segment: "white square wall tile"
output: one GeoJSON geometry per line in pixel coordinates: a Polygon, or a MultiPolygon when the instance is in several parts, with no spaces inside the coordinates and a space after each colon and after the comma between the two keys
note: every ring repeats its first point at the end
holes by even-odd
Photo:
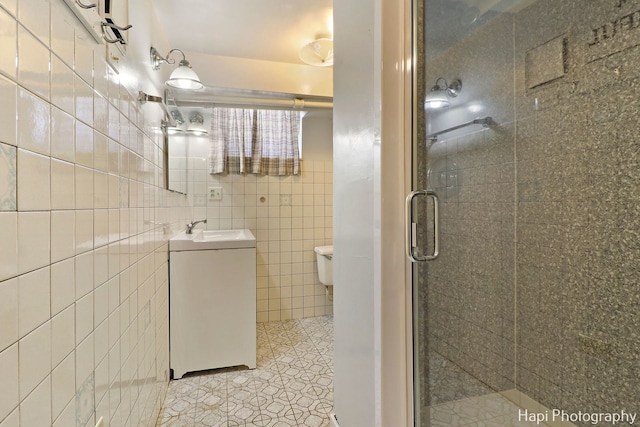
{"type": "Polygon", "coordinates": [[[77,254],[93,249],[93,210],[78,210],[74,212],[76,217],[75,224],[76,229],[75,232],[76,255],[77,254]]]}
{"type": "Polygon", "coordinates": [[[15,79],[16,75],[17,51],[17,23],[16,19],[0,8],[0,26],[3,30],[0,36],[0,51],[4,53],[0,57],[0,73],[3,73],[15,79]]]}
{"type": "Polygon", "coordinates": [[[85,81],[93,85],[93,70],[94,52],[93,47],[95,43],[92,37],[88,36],[85,32],[77,32],[75,39],[75,59],[74,61],[76,73],[85,81]]]}
{"type": "Polygon", "coordinates": [[[21,24],[28,28],[47,48],[50,44],[50,4],[51,0],[19,0],[18,18],[21,24]]]}
{"type": "Polygon", "coordinates": [[[71,163],[51,158],[51,209],[75,209],[75,166],[71,163]]]}
{"type": "Polygon", "coordinates": [[[19,339],[18,330],[18,292],[17,279],[12,279],[0,283],[0,325],[3,325],[0,329],[0,351],[4,350],[15,343],[19,339]]]}
{"type": "Polygon", "coordinates": [[[74,61],[74,25],[68,24],[75,22],[77,18],[65,4],[60,2],[55,1],[51,3],[51,50],[65,62],[69,67],[73,67],[74,61]]]}
{"type": "Polygon", "coordinates": [[[17,164],[18,208],[21,211],[34,210],[47,210],[51,209],[50,194],[50,158],[27,150],[19,149],[17,156],[17,164]]]}
{"type": "Polygon", "coordinates": [[[82,254],[75,257],[75,299],[78,300],[88,294],[93,290],[93,275],[94,277],[93,268],[93,258],[94,260],[93,252],[88,252],[83,254],[82,254]]]}
{"type": "Polygon", "coordinates": [[[109,163],[108,164],[109,148],[109,143],[107,137],[102,134],[98,132],[94,132],[94,147],[93,151],[94,161],[93,159],[94,168],[104,172],[108,171],[109,163]]]}
{"type": "Polygon", "coordinates": [[[107,64],[106,60],[101,58],[97,58],[94,62],[94,88],[101,96],[106,98],[109,93],[109,73],[108,69],[110,69],[107,64]]]}
{"type": "Polygon", "coordinates": [[[52,342],[51,359],[51,366],[54,368],[74,350],[76,342],[75,339],[75,310],[73,306],[69,306],[69,307],[51,319],[52,342]]]}
{"type": "Polygon", "coordinates": [[[93,129],[88,125],[78,120],[75,123],[75,160],[77,164],[91,168],[93,167],[94,133],[93,129]]]}
{"type": "Polygon", "coordinates": [[[104,245],[108,244],[109,240],[109,213],[107,209],[96,209],[94,212],[94,247],[97,248],[104,245]]]}
{"type": "MultiPolygon", "coordinates": [[[[17,145],[17,124],[15,114],[18,105],[17,98],[18,91],[16,83],[0,75],[0,99],[2,99],[2,103],[0,103],[0,142],[6,143],[10,145],[17,145]]],[[[0,42],[0,51],[4,52],[2,47],[0,42]]],[[[0,28],[3,28],[2,23],[0,18],[0,28]]],[[[0,17],[2,16],[2,11],[0,8],[0,17]]],[[[0,34],[0,41],[3,37],[0,34]]],[[[5,57],[3,53],[0,57],[5,57]]]]}
{"type": "MultiPolygon", "coordinates": [[[[51,402],[52,412],[52,418],[56,419],[70,403],[75,400],[75,352],[72,352],[54,369],[51,375],[51,382],[52,398],[51,402]]],[[[73,422],[75,425],[75,418],[73,422]]]]}
{"type": "Polygon", "coordinates": [[[109,117],[109,104],[107,100],[99,94],[94,94],[94,128],[98,131],[104,134],[108,133],[109,117]]]}
{"type": "Polygon", "coordinates": [[[18,292],[19,336],[23,337],[50,319],[50,268],[46,267],[27,274],[22,275],[18,277],[18,292]]]}
{"type": "Polygon", "coordinates": [[[51,372],[51,322],[47,322],[40,327],[24,337],[19,342],[19,356],[20,370],[19,368],[20,396],[21,400],[28,396],[51,372]]]}
{"type": "Polygon", "coordinates": [[[20,26],[18,28],[18,82],[24,87],[46,100],[50,100],[50,77],[49,73],[50,55],[49,49],[26,30],[20,26]]]}
{"type": "MultiPolygon", "coordinates": [[[[53,427],[66,427],[75,425],[76,421],[76,401],[74,397],[56,418],[55,412],[51,413],[54,419],[53,427]]],[[[53,385],[52,383],[52,391],[53,389],[53,385]]]]}
{"type": "Polygon", "coordinates": [[[79,343],[90,335],[94,327],[93,316],[93,291],[78,300],[75,305],[76,337],[76,343],[79,343]]]}
{"type": "Polygon", "coordinates": [[[51,211],[51,262],[55,262],[75,256],[75,215],[74,211],[68,210],[63,211],[51,211]]]}
{"type": "Polygon", "coordinates": [[[76,391],[81,394],[85,391],[81,389],[92,374],[94,369],[94,339],[92,334],[77,346],[76,351],[76,391]]]}
{"type": "Polygon", "coordinates": [[[75,162],[75,120],[72,115],[54,106],[51,110],[51,118],[50,127],[51,133],[51,156],[63,160],[71,162],[75,162]]]}
{"type": "MultiPolygon", "coordinates": [[[[76,77],[74,86],[75,110],[76,118],[89,126],[93,126],[93,116],[94,110],[93,106],[94,102],[94,93],[92,88],[85,81],[78,77],[76,77]]],[[[78,64],[76,64],[76,71],[78,71],[78,64]]]]}
{"type": "MultiPolygon", "coordinates": [[[[115,106],[109,103],[109,110],[108,114],[109,118],[108,123],[108,133],[109,137],[115,140],[118,140],[120,135],[120,125],[121,115],[115,106]]],[[[116,100],[110,97],[111,102],[116,102],[116,100]]]]}
{"type": "MultiPolygon", "coordinates": [[[[126,256],[126,261],[124,261],[125,257],[120,254],[121,242],[114,242],[109,245],[109,279],[117,278],[119,273],[121,269],[120,264],[122,259],[125,263],[124,268],[129,267],[129,254],[125,254],[126,256]]],[[[118,212],[114,210],[117,217],[118,212]]]]}
{"type": "Polygon", "coordinates": [[[44,100],[25,89],[19,87],[18,94],[18,146],[22,148],[42,154],[50,155],[50,104],[44,100]]]}
{"type": "Polygon", "coordinates": [[[9,414],[17,407],[20,400],[19,397],[19,358],[18,343],[0,352],[0,370],[3,374],[2,385],[0,388],[0,419],[4,418],[9,414]]]}
{"type": "MultiPolygon", "coordinates": [[[[96,419],[100,419],[100,416],[106,417],[109,413],[109,397],[108,393],[109,389],[109,366],[108,359],[104,359],[96,368],[95,377],[95,388],[96,410],[96,419]]],[[[137,424],[145,424],[141,419],[137,424]]]]}
{"type": "MultiPolygon", "coordinates": [[[[109,219],[109,243],[112,243],[118,240],[120,235],[120,217],[119,210],[115,209],[108,209],[109,215],[108,214],[109,219]]],[[[109,276],[112,277],[112,275],[109,276]]]]}
{"type": "Polygon", "coordinates": [[[118,208],[120,207],[121,191],[120,179],[117,175],[109,174],[108,177],[108,207],[112,209],[118,208]]]}
{"type": "Polygon", "coordinates": [[[35,390],[21,402],[20,406],[21,420],[21,426],[50,426],[52,421],[51,418],[51,379],[48,375],[43,382],[37,386],[35,390]]]}
{"type": "Polygon", "coordinates": [[[108,188],[108,176],[106,173],[94,170],[94,193],[93,191],[94,199],[94,207],[98,209],[104,209],[108,208],[109,199],[108,188]]]}
{"type": "Polygon", "coordinates": [[[96,327],[93,332],[94,340],[94,361],[96,367],[100,362],[104,360],[108,353],[109,349],[109,322],[104,321],[100,324],[96,323],[96,327]]]}
{"type": "Polygon", "coordinates": [[[102,323],[106,319],[109,314],[109,287],[108,283],[104,283],[96,288],[93,294],[93,324],[97,326],[102,323]]]}
{"type": "Polygon", "coordinates": [[[72,305],[75,301],[75,258],[70,258],[51,265],[50,270],[51,277],[50,281],[51,285],[51,315],[53,316],[72,305]]]}
{"type": "Polygon", "coordinates": [[[2,236],[2,243],[0,246],[0,281],[17,275],[18,271],[18,263],[17,222],[18,214],[15,212],[0,212],[0,236],[2,236]]]}
{"type": "Polygon", "coordinates": [[[93,188],[93,170],[88,168],[76,165],[75,168],[75,205],[76,209],[92,209],[94,201],[93,188]]]}
{"type": "Polygon", "coordinates": [[[23,273],[43,267],[50,264],[50,212],[18,212],[18,272],[23,273]]]}

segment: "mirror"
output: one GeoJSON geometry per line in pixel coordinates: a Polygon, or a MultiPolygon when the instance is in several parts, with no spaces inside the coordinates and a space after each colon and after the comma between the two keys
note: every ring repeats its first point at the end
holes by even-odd
{"type": "Polygon", "coordinates": [[[171,115],[171,121],[167,123],[165,134],[165,155],[166,163],[165,168],[166,172],[166,186],[169,190],[185,194],[187,193],[188,181],[188,137],[183,133],[176,131],[177,126],[184,124],[184,120],[170,92],[166,90],[165,95],[165,100],[168,110],[171,115]]]}

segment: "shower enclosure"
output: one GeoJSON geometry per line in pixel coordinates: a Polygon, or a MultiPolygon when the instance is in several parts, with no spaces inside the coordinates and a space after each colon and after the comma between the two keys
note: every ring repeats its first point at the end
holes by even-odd
{"type": "MultiPolygon", "coordinates": [[[[434,191],[439,201],[439,255],[434,260],[414,263],[414,393],[416,426],[509,425],[553,425],[561,421],[581,425],[632,425],[640,411],[640,156],[640,0],[424,0],[415,4],[415,79],[413,189],[434,191]],[[427,94],[444,96],[448,108],[424,109],[427,94]],[[446,90],[457,79],[462,84],[455,97],[446,90]]],[[[434,213],[433,198],[417,197],[412,205],[417,259],[433,254],[434,213]]]]}

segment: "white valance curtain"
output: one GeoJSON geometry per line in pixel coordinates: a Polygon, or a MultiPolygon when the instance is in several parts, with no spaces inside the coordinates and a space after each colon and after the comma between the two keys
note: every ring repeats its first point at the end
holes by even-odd
{"type": "Polygon", "coordinates": [[[232,108],[214,108],[212,111],[210,147],[210,174],[231,173],[243,174],[248,173],[266,175],[299,175],[299,148],[298,144],[301,120],[301,113],[297,111],[279,110],[263,110],[232,108]]]}

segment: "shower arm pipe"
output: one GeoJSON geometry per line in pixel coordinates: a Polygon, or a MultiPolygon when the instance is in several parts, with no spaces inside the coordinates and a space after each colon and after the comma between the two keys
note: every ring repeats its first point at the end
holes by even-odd
{"type": "Polygon", "coordinates": [[[488,128],[496,124],[493,120],[489,115],[488,117],[477,119],[449,128],[427,135],[427,140],[433,142],[437,142],[438,136],[456,130],[469,126],[478,124],[484,126],[482,127],[488,128]]]}

